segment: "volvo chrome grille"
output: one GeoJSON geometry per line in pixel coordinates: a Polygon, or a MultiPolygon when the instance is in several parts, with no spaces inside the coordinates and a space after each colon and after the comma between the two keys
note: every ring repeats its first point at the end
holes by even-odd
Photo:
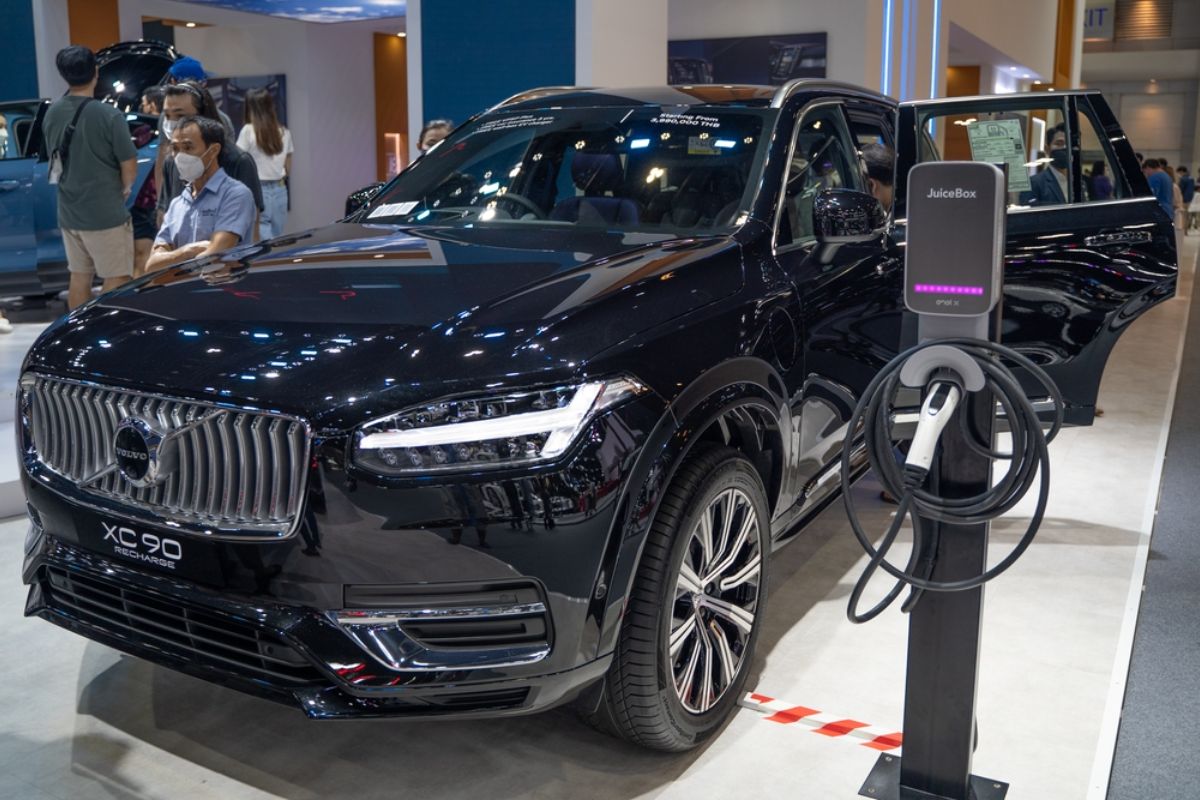
{"type": "Polygon", "coordinates": [[[307,428],[302,421],[288,417],[157,396],[29,374],[23,381],[28,435],[38,463],[71,484],[77,492],[112,501],[156,519],[211,533],[241,531],[280,535],[289,532],[296,522],[303,496],[308,447],[307,428]],[[153,450],[130,452],[127,440],[117,440],[126,427],[156,431],[153,450]],[[157,459],[159,443],[171,459],[150,472],[150,481],[131,474],[125,461],[157,459]]]}

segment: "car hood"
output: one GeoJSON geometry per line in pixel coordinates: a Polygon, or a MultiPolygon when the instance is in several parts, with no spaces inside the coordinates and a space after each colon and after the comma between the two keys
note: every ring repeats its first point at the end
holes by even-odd
{"type": "Polygon", "coordinates": [[[527,229],[419,229],[340,223],[167,269],[103,296],[52,325],[29,353],[26,368],[100,383],[179,396],[252,405],[303,415],[319,426],[341,428],[410,403],[467,390],[530,385],[586,374],[588,358],[612,344],[736,290],[741,284],[741,269],[700,270],[694,275],[685,267],[736,245],[730,237],[691,238],[534,226],[527,229]],[[640,303],[631,314],[628,299],[636,295],[640,303]]]}

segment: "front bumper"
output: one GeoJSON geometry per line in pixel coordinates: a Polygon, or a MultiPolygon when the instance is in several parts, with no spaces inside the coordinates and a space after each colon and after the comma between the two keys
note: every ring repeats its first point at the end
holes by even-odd
{"type": "Polygon", "coordinates": [[[536,712],[566,702],[603,675],[610,660],[604,657],[558,673],[512,676],[477,670],[390,672],[353,644],[327,615],[314,610],[281,605],[244,602],[118,564],[43,534],[26,563],[26,579],[31,585],[25,611],[88,638],[158,664],[241,691],[300,707],[310,718],[372,717],[503,716],[536,712]]]}
{"type": "Polygon", "coordinates": [[[613,564],[624,547],[625,485],[642,440],[661,412],[648,397],[597,419],[568,460],[537,471],[379,482],[345,464],[346,440],[316,439],[298,532],[272,542],[203,537],[122,516],[119,509],[98,509],[25,472],[24,483],[36,535],[28,544],[23,577],[31,587],[26,612],[148,660],[248,692],[298,705],[312,717],[374,716],[503,715],[537,711],[566,701],[603,675],[609,661],[598,642],[614,598],[607,597],[613,564]]]}

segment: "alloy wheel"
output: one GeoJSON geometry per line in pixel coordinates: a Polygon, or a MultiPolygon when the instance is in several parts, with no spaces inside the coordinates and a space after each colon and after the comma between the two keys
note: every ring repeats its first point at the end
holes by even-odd
{"type": "Polygon", "coordinates": [[[750,644],[756,620],[763,553],[760,544],[760,521],[750,498],[740,489],[730,487],[711,500],[688,535],[674,592],[668,650],[675,692],[684,709],[695,715],[710,711],[734,682],[750,644]]]}

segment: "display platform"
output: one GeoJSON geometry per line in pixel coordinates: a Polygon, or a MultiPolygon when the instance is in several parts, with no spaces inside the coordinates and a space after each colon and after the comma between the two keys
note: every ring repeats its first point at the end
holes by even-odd
{"type": "MultiPolygon", "coordinates": [[[[769,612],[750,686],[755,694],[718,738],[696,751],[676,756],[642,751],[581,726],[567,710],[505,721],[311,723],[296,711],[162,669],[20,615],[26,592],[13,568],[0,581],[5,682],[0,690],[0,796],[27,798],[394,798],[682,798],[753,797],[853,798],[881,752],[894,753],[903,700],[906,619],[894,610],[864,627],[845,619],[846,598],[865,561],[836,503],[798,541],[775,555],[769,612]]],[[[1052,446],[1054,489],[1046,522],[1033,546],[1013,569],[987,587],[979,702],[980,740],[973,772],[1010,783],[1009,799],[1098,800],[1105,797],[1154,513],[1200,238],[1185,244],[1178,296],[1147,313],[1116,345],[1099,398],[1105,413],[1092,428],[1066,430],[1052,446]]],[[[881,530],[892,509],[878,499],[878,486],[868,477],[856,489],[871,529],[881,530]]],[[[18,564],[25,528],[20,519],[0,524],[0,561],[18,564]]],[[[991,529],[997,557],[1023,529],[1032,497],[1024,509],[991,529]]],[[[887,587],[880,581],[867,604],[887,587]]]]}

